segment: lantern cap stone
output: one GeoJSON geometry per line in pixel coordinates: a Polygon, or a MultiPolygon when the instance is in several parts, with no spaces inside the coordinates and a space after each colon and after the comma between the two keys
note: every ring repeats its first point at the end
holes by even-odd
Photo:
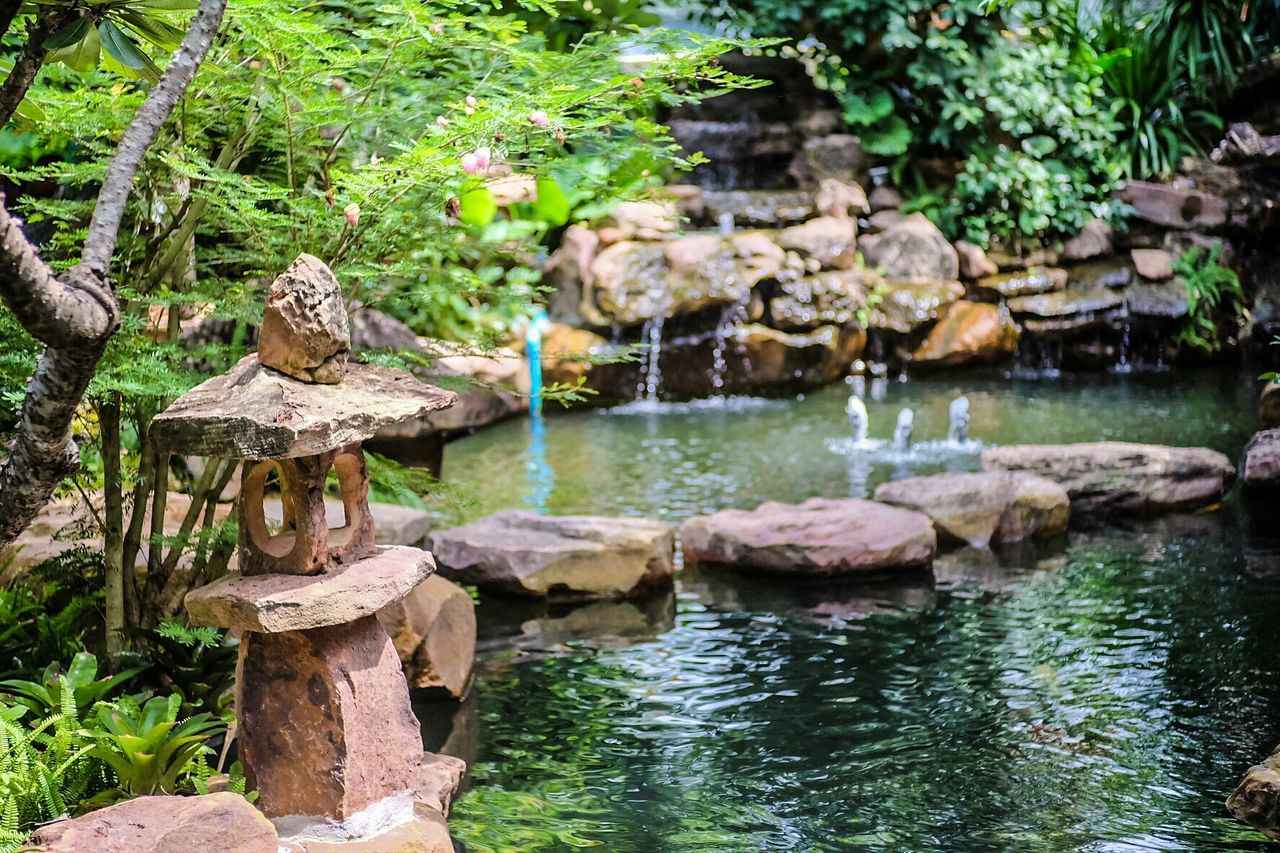
{"type": "Polygon", "coordinates": [[[246,576],[233,571],[210,584],[188,593],[184,602],[192,625],[233,628],[264,633],[297,631],[348,623],[372,615],[407,596],[415,587],[435,572],[435,563],[430,553],[407,545],[380,548],[377,554],[318,575],[305,576],[275,573],[246,576]]]}
{"type": "Polygon", "coordinates": [[[386,426],[421,417],[454,404],[458,395],[422,382],[402,371],[359,363],[345,364],[343,380],[340,384],[310,384],[261,366],[256,355],[250,354],[224,374],[213,377],[177,399],[151,422],[151,437],[162,449],[178,453],[242,459],[279,459],[314,455],[368,439],[386,426]]]}
{"type": "Polygon", "coordinates": [[[329,267],[312,255],[303,253],[273,283],[267,293],[259,336],[258,350],[260,363],[306,382],[332,385],[341,382],[351,349],[350,324],[339,284],[329,267]]]}

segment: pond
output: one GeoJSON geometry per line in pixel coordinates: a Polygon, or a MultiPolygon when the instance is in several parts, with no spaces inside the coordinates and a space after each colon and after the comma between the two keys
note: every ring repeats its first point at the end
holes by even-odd
{"type": "MultiPolygon", "coordinates": [[[[474,694],[457,710],[442,704],[420,706],[430,742],[472,761],[470,787],[456,805],[450,827],[468,852],[601,849],[628,853],[875,850],[1255,850],[1269,845],[1227,815],[1222,804],[1243,770],[1280,741],[1280,586],[1242,572],[1242,539],[1257,527],[1234,498],[1215,511],[1072,535],[1063,543],[996,554],[966,548],[941,555],[933,575],[893,584],[796,585],[686,567],[673,595],[647,602],[548,610],[489,599],[479,608],[481,652],[474,694]]],[[[971,400],[972,438],[988,444],[1119,439],[1214,447],[1234,457],[1254,427],[1255,384],[1246,376],[1184,372],[1012,379],[997,373],[951,374],[866,389],[873,438],[886,438],[903,406],[916,409],[916,440],[933,443],[907,455],[851,448],[841,385],[794,400],[665,405],[649,411],[575,412],[547,418],[544,433],[515,421],[449,446],[444,477],[473,499],[468,516],[516,505],[552,511],[639,514],[678,522],[692,514],[777,499],[868,494],[879,481],[916,472],[974,467],[976,456],[939,447],[950,401],[962,392],[971,400]]]]}

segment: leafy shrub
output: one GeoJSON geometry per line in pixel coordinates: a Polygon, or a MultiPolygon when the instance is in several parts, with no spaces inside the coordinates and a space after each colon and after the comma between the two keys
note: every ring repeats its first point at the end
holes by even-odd
{"type": "Polygon", "coordinates": [[[1238,274],[1229,267],[1219,262],[1221,247],[1215,244],[1207,252],[1198,246],[1192,246],[1176,259],[1173,265],[1174,274],[1182,281],[1188,300],[1188,313],[1178,339],[1181,344],[1213,353],[1223,347],[1223,328],[1238,328],[1245,304],[1245,297],[1238,274]]]}

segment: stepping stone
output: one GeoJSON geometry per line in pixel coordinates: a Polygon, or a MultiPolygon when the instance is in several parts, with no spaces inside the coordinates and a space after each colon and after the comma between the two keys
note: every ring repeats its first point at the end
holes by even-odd
{"type": "Polygon", "coordinates": [[[1241,477],[1242,483],[1252,489],[1275,491],[1280,488],[1280,429],[1270,429],[1255,433],[1244,449],[1241,477]]]}
{"type": "Polygon", "coordinates": [[[1209,449],[1111,442],[1058,445],[1016,445],[985,450],[981,457],[982,468],[987,471],[1000,470],[1025,471],[1056,481],[1066,489],[1071,498],[1073,516],[1090,516],[1111,513],[1150,515],[1202,507],[1220,500],[1235,480],[1235,470],[1225,455],[1209,449]]]}
{"type": "Polygon", "coordinates": [[[925,513],[931,518],[940,538],[977,547],[1000,543],[1052,537],[1067,532],[1071,504],[1066,490],[1053,480],[1022,472],[993,471],[974,473],[950,473],[908,478],[882,484],[875,492],[875,500],[925,513]]]}
{"type": "Polygon", "coordinates": [[[433,533],[429,543],[441,575],[457,583],[477,586],[484,590],[523,597],[580,600],[636,597],[671,585],[674,561],[674,530],[665,523],[640,518],[577,516],[545,516],[522,510],[506,510],[460,527],[433,533]]]}
{"type": "Polygon", "coordinates": [[[685,563],[719,564],[751,571],[815,578],[882,573],[929,567],[936,549],[936,535],[930,519],[922,513],[865,500],[814,498],[797,505],[768,502],[751,511],[732,509],[688,520],[681,531],[685,563]]]}

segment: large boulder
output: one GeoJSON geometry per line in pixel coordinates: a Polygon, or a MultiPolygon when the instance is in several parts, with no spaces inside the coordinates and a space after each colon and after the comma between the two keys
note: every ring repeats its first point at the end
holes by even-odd
{"type": "Polygon", "coordinates": [[[937,323],[911,355],[912,364],[923,367],[943,367],[975,362],[992,362],[1016,352],[1020,331],[1005,306],[960,300],[942,309],[937,323]]]}
{"type": "Polygon", "coordinates": [[[798,505],[767,502],[752,510],[725,510],[712,515],[692,518],[682,527],[682,546],[686,563],[723,565],[743,570],[811,578],[888,573],[930,566],[936,547],[936,535],[927,515],[866,500],[813,498],[798,505]]]}
{"type": "Polygon", "coordinates": [[[957,241],[954,245],[959,261],[959,269],[961,277],[968,279],[977,279],[997,274],[999,270],[995,263],[988,258],[984,250],[979,246],[967,241],[957,241]]]}
{"type": "Polygon", "coordinates": [[[937,319],[942,309],[964,296],[965,288],[959,281],[932,280],[887,281],[881,299],[873,308],[870,315],[871,328],[907,334],[923,325],[937,319]]]}
{"type": "Polygon", "coordinates": [[[545,516],[522,510],[506,510],[465,525],[434,533],[430,545],[441,574],[460,584],[474,585],[484,590],[522,597],[573,600],[637,597],[672,585],[674,530],[665,523],[640,518],[577,516],[545,516]]]}
{"type": "Polygon", "coordinates": [[[599,252],[592,264],[594,304],[609,323],[632,325],[657,317],[671,317],[694,312],[716,305],[743,302],[757,282],[776,273],[781,267],[783,253],[766,239],[745,242],[715,235],[698,234],[661,242],[622,241],[599,252]]]}
{"type": "Polygon", "coordinates": [[[1261,763],[1249,769],[1227,801],[1227,809],[1235,818],[1252,826],[1269,837],[1280,839],[1280,748],[1261,763]]]}
{"type": "Polygon", "coordinates": [[[476,619],[474,602],[464,589],[440,576],[433,575],[418,585],[408,596],[378,611],[378,619],[391,637],[411,688],[424,690],[451,698],[462,698],[470,685],[476,646],[476,619]]]}
{"type": "Polygon", "coordinates": [[[852,269],[856,260],[856,224],[853,219],[830,216],[821,216],[799,225],[788,227],[779,234],[778,243],[781,248],[798,252],[803,256],[815,259],[826,269],[852,269]]]}
{"type": "Polygon", "coordinates": [[[271,822],[242,796],[228,791],[198,796],[147,796],[129,800],[91,812],[78,818],[59,821],[39,828],[29,841],[29,847],[49,853],[190,853],[196,851],[227,853],[277,853],[279,842],[276,829],[271,822]]]}
{"type": "Polygon", "coordinates": [[[1066,490],[1054,481],[1023,472],[947,473],[901,479],[880,485],[875,492],[875,500],[926,513],[932,520],[940,538],[981,548],[991,544],[1051,537],[1066,533],[1071,505],[1066,490]]]}
{"type": "Polygon", "coordinates": [[[1223,454],[1204,448],[1173,447],[1116,442],[1100,442],[1060,445],[1016,445],[985,450],[981,457],[982,468],[987,471],[1000,470],[1027,471],[1053,480],[1064,486],[1071,498],[1073,515],[1096,516],[1110,513],[1148,515],[1200,507],[1219,501],[1234,482],[1235,470],[1223,454]]]}
{"type": "Polygon", "coordinates": [[[918,279],[955,280],[960,276],[959,259],[956,251],[939,229],[922,214],[911,214],[877,234],[865,237],[859,245],[867,266],[875,268],[888,278],[910,280],[918,279]]]}
{"type": "Polygon", "coordinates": [[[1257,432],[1249,441],[1244,449],[1241,470],[1241,480],[1244,486],[1254,489],[1274,491],[1280,489],[1280,427],[1257,432]]]}

